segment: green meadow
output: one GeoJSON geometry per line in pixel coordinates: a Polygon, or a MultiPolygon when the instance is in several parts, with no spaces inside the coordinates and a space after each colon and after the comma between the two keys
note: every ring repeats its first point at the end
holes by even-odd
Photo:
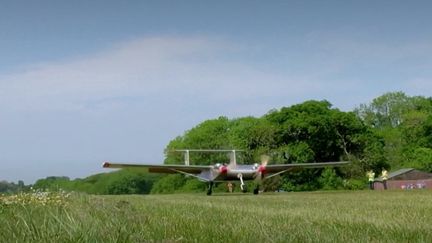
{"type": "Polygon", "coordinates": [[[216,194],[212,196],[195,194],[100,196],[73,194],[63,198],[52,195],[53,199],[40,203],[30,201],[23,203],[16,198],[8,199],[4,196],[0,205],[0,242],[226,242],[432,242],[432,191],[412,191],[355,191],[264,193],[257,196],[248,194],[216,194]],[[11,200],[20,201],[15,203],[11,200]]]}

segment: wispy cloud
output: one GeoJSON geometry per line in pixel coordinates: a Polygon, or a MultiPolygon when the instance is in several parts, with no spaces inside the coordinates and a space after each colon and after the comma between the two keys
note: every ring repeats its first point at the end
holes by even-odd
{"type": "MultiPolygon", "coordinates": [[[[301,59],[289,60],[298,63],[304,68],[300,70],[293,70],[287,65],[286,70],[267,70],[259,67],[260,61],[246,58],[254,49],[216,38],[194,37],[181,38],[175,37],[144,38],[118,44],[107,50],[98,53],[63,61],[59,63],[45,63],[32,66],[18,72],[0,75],[0,109],[33,110],[84,110],[90,107],[97,109],[120,106],[135,98],[150,99],[154,97],[166,97],[171,99],[186,100],[190,99],[209,102],[239,102],[243,101],[254,102],[260,99],[279,98],[283,100],[290,96],[292,101],[315,97],[347,92],[361,91],[366,92],[365,83],[376,83],[372,72],[367,79],[348,75],[363,75],[362,70],[373,72],[373,66],[392,65],[408,58],[421,57],[432,51],[429,44],[411,44],[399,47],[395,52],[396,45],[384,45],[343,39],[332,36],[312,35],[307,44],[314,48],[304,52],[301,59]]],[[[402,89],[408,81],[419,77],[413,77],[399,83],[402,89]]],[[[390,82],[384,79],[380,82],[390,82]]]]}
{"type": "Polygon", "coordinates": [[[196,100],[204,99],[210,102],[241,100],[254,98],[293,95],[306,92],[315,87],[313,83],[279,74],[260,70],[254,60],[247,60],[246,55],[250,50],[246,47],[234,43],[212,38],[196,37],[179,38],[167,37],[145,38],[119,44],[107,50],[70,60],[65,60],[59,63],[47,63],[31,66],[22,71],[0,76],[0,105],[3,109],[56,110],[80,109],[93,101],[99,104],[116,102],[122,100],[128,100],[123,98],[178,97],[196,100]]]}
{"type": "Polygon", "coordinates": [[[262,71],[255,70],[253,61],[240,60],[228,57],[245,50],[225,41],[205,38],[170,38],[146,38],[128,42],[118,45],[109,50],[74,60],[67,60],[60,63],[46,63],[33,66],[21,72],[0,76],[0,102],[2,109],[57,110],[68,110],[83,109],[88,103],[109,100],[111,104],[115,98],[129,97],[172,96],[202,98],[215,101],[228,100],[243,100],[252,97],[266,97],[274,95],[296,95],[300,93],[310,91],[315,85],[304,80],[298,80],[262,71]]]}

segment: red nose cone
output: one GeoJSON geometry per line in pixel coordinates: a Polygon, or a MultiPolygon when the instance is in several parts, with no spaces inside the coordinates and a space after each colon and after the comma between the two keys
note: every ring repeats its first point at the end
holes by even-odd
{"type": "Polygon", "coordinates": [[[222,174],[226,174],[228,170],[229,169],[225,166],[221,166],[219,169],[219,172],[222,174]]]}
{"type": "Polygon", "coordinates": [[[258,172],[263,173],[267,172],[266,171],[266,169],[264,165],[260,165],[258,168],[258,172]]]}
{"type": "Polygon", "coordinates": [[[110,163],[108,162],[104,162],[103,164],[103,168],[107,168],[110,167],[110,163]]]}

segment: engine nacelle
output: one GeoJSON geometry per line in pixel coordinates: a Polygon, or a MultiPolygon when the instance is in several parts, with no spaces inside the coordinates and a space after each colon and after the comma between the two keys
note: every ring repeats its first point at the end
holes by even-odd
{"type": "Polygon", "coordinates": [[[229,171],[228,170],[227,166],[223,165],[219,167],[219,171],[221,174],[225,174],[229,171]]]}
{"type": "Polygon", "coordinates": [[[264,165],[260,165],[257,170],[259,173],[264,174],[266,171],[266,167],[264,165]]]}

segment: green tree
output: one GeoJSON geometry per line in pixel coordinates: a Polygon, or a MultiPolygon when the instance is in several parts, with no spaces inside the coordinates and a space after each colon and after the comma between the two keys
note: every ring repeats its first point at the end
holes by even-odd
{"type": "Polygon", "coordinates": [[[276,163],[281,163],[279,164],[288,163],[302,163],[313,162],[315,156],[314,152],[309,146],[306,142],[302,141],[301,142],[293,143],[287,144],[289,145],[284,145],[280,147],[276,150],[274,158],[276,163]]]}
{"type": "Polygon", "coordinates": [[[203,192],[205,191],[207,186],[206,183],[205,183],[194,178],[189,178],[191,179],[187,179],[183,186],[180,189],[180,191],[185,192],[203,192]]]}
{"type": "Polygon", "coordinates": [[[283,180],[281,176],[277,175],[277,176],[272,177],[263,181],[262,185],[263,187],[262,189],[265,191],[269,192],[273,192],[280,189],[283,183],[283,180]]]}
{"type": "Polygon", "coordinates": [[[141,173],[137,173],[136,171],[128,170],[122,170],[122,172],[108,182],[105,189],[102,191],[106,191],[108,195],[109,194],[148,194],[152,187],[153,181],[148,179],[141,173]]]}
{"type": "Polygon", "coordinates": [[[167,175],[162,177],[162,178],[155,182],[151,190],[152,195],[153,194],[164,193],[173,193],[178,190],[182,188],[185,184],[186,180],[184,176],[179,174],[174,174],[172,175],[167,175]]]}
{"type": "Polygon", "coordinates": [[[321,176],[320,176],[319,180],[318,180],[323,190],[330,190],[339,189],[343,187],[343,179],[338,176],[337,175],[334,168],[325,168],[322,172],[321,176]]]}
{"type": "Polygon", "coordinates": [[[356,109],[357,114],[373,129],[377,135],[383,138],[384,142],[384,153],[381,157],[378,154],[377,146],[370,146],[363,157],[371,157],[370,152],[375,151],[374,156],[377,161],[382,161],[382,156],[386,159],[391,167],[395,169],[408,166],[412,161],[413,156],[415,157],[413,150],[424,148],[432,148],[432,99],[419,96],[410,97],[401,92],[387,93],[373,100],[371,104],[362,106],[356,109]]]}
{"type": "Polygon", "coordinates": [[[33,187],[36,189],[62,190],[84,192],[94,194],[145,194],[149,193],[153,184],[161,176],[154,174],[149,174],[146,170],[134,169],[122,169],[122,170],[106,173],[100,173],[81,179],[70,180],[68,177],[48,177],[44,179],[37,180],[33,187]]]}
{"type": "Polygon", "coordinates": [[[249,150],[253,150],[262,147],[274,148],[276,145],[275,137],[276,129],[271,123],[264,119],[257,118],[251,117],[241,118],[235,119],[230,122],[229,135],[229,140],[232,145],[237,148],[249,150]]]}
{"type": "Polygon", "coordinates": [[[50,190],[54,190],[65,189],[65,188],[70,180],[69,177],[63,176],[50,176],[43,179],[41,179],[37,180],[33,186],[33,188],[37,189],[41,189],[45,190],[49,189],[50,190]]]}
{"type": "MultiPolygon", "coordinates": [[[[227,117],[218,117],[220,118],[205,121],[188,131],[182,136],[175,139],[169,143],[166,149],[166,155],[165,164],[174,164],[183,163],[183,157],[178,153],[168,153],[176,149],[185,149],[189,148],[198,149],[230,149],[232,144],[229,144],[228,132],[230,123],[227,117]]],[[[228,157],[224,154],[204,153],[190,153],[190,160],[191,164],[197,163],[198,164],[210,164],[216,161],[229,161],[228,157]]]]}
{"type": "Polygon", "coordinates": [[[410,151],[407,152],[407,156],[406,157],[407,161],[405,165],[406,167],[410,167],[418,169],[424,171],[428,172],[432,172],[432,149],[430,148],[418,147],[420,148],[415,148],[410,151]]]}
{"type": "Polygon", "coordinates": [[[19,191],[19,186],[12,182],[10,183],[6,181],[0,181],[0,193],[15,193],[19,191]]]}
{"type": "MultiPolygon", "coordinates": [[[[362,150],[362,144],[357,142],[358,136],[366,131],[365,125],[356,117],[354,113],[347,113],[331,108],[331,104],[327,101],[307,101],[303,103],[289,107],[285,107],[279,110],[274,110],[264,117],[278,127],[277,135],[278,147],[284,150],[291,148],[295,151],[299,149],[305,148],[304,143],[309,149],[304,150],[310,153],[309,148],[313,153],[315,161],[336,161],[352,152],[357,152],[362,150]]],[[[283,157],[287,158],[286,151],[283,157]]]]}
{"type": "Polygon", "coordinates": [[[365,121],[367,125],[380,129],[388,127],[396,127],[400,125],[403,121],[403,116],[407,111],[415,109],[415,105],[414,100],[409,97],[403,92],[390,92],[382,95],[376,98],[368,105],[363,104],[355,110],[359,117],[365,121]]]}

